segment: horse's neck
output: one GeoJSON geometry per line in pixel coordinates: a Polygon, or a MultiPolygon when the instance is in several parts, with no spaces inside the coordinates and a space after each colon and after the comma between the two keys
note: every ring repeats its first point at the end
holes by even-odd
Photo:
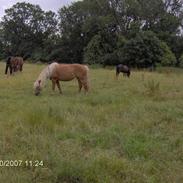
{"type": "Polygon", "coordinates": [[[53,63],[51,64],[45,68],[43,69],[38,78],[38,82],[39,80],[43,81],[41,82],[43,87],[44,86],[45,86],[47,79],[49,79],[54,71],[56,67],[58,64],[57,63],[53,63]]]}
{"type": "Polygon", "coordinates": [[[49,69],[47,66],[40,74],[38,78],[38,81],[41,80],[41,85],[44,86],[45,86],[47,80],[50,76],[49,69]]]}

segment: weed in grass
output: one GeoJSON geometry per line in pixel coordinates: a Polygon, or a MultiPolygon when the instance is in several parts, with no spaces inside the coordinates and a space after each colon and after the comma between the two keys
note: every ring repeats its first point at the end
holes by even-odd
{"type": "Polygon", "coordinates": [[[160,83],[155,81],[156,80],[150,80],[145,83],[144,84],[145,90],[146,88],[146,93],[150,96],[155,96],[160,95],[160,83]]]}

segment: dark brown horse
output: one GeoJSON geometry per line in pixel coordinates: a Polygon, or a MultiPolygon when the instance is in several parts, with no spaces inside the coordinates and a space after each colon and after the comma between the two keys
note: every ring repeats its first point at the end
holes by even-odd
{"type": "Polygon", "coordinates": [[[123,77],[124,76],[130,77],[131,71],[130,73],[130,68],[128,66],[121,64],[120,64],[116,66],[116,75],[117,79],[121,71],[123,73],[123,77]]]}
{"type": "Polygon", "coordinates": [[[22,57],[14,57],[10,56],[12,57],[8,57],[6,61],[6,65],[5,74],[9,73],[8,72],[8,68],[10,70],[10,74],[15,73],[13,72],[21,71],[23,70],[23,66],[24,62],[22,57]]]}

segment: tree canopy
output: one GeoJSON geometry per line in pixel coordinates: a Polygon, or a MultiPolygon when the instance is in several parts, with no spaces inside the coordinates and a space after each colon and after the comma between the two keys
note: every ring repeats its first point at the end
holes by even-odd
{"type": "Polygon", "coordinates": [[[182,63],[183,47],[183,32],[182,28],[183,18],[183,1],[179,0],[114,0],[83,0],[71,4],[67,6],[61,7],[57,13],[50,11],[46,12],[41,9],[39,5],[35,5],[25,2],[17,3],[10,8],[5,10],[5,14],[0,23],[0,57],[4,58],[8,55],[18,55],[34,61],[43,61],[48,62],[52,60],[68,63],[81,63],[111,65],[119,63],[125,63],[137,67],[147,67],[152,64],[173,65],[177,66],[182,63]]]}

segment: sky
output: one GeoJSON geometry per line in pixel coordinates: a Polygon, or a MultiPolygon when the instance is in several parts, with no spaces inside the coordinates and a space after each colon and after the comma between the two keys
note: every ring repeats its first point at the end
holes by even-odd
{"type": "Polygon", "coordinates": [[[57,12],[59,8],[63,7],[61,6],[72,4],[70,3],[78,0],[0,0],[0,17],[1,19],[4,14],[5,14],[4,10],[11,7],[13,5],[17,3],[18,2],[27,2],[32,4],[36,4],[40,5],[40,7],[44,10],[48,11],[49,10],[57,12]]]}

